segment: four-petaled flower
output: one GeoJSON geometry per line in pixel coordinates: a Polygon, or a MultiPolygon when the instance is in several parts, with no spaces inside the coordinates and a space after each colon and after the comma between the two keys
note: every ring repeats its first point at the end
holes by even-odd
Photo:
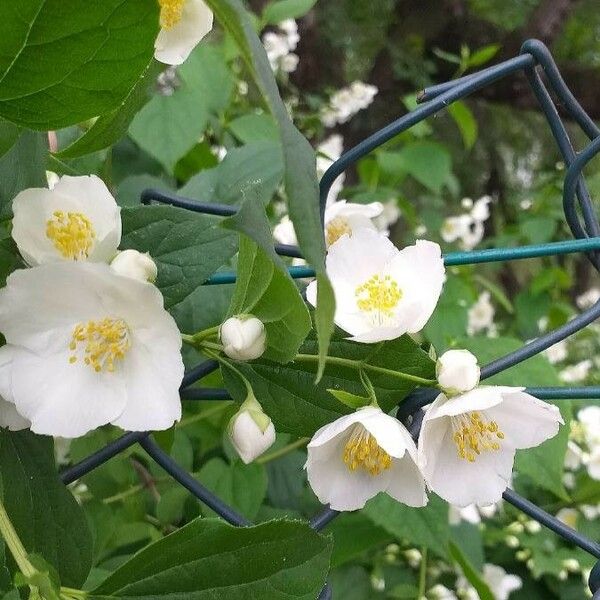
{"type": "Polygon", "coordinates": [[[77,437],[104,424],[111,423],[127,430],[139,431],[168,429],[181,417],[179,388],[183,375],[183,364],[180,352],[181,337],[173,319],[164,309],[162,295],[156,287],[132,278],[118,275],[107,264],[60,262],[17,271],[9,276],[6,287],[0,291],[0,328],[8,344],[0,349],[0,393],[4,399],[14,404],[18,412],[31,422],[31,430],[37,433],[65,437],[77,437]]]}
{"type": "MultiPolygon", "coordinates": [[[[326,261],[326,269],[334,290],[336,302],[335,321],[339,327],[350,334],[353,341],[368,343],[394,339],[406,333],[420,332],[428,321],[438,301],[446,277],[439,244],[424,240],[418,240],[415,245],[398,250],[388,238],[369,229],[359,229],[350,236],[344,235],[330,247],[326,261]]],[[[312,282],[307,289],[307,300],[316,307],[316,283],[312,282]]]]}
{"type": "Polygon", "coordinates": [[[470,504],[487,505],[497,502],[509,484],[516,450],[535,447],[556,434],[563,420],[557,407],[539,400],[528,394],[521,387],[481,386],[467,392],[450,398],[441,393],[425,413],[418,442],[419,464],[429,488],[449,502],[458,506],[466,506],[470,504]]]}
{"type": "Polygon", "coordinates": [[[399,421],[383,412],[380,408],[369,406],[342,417],[318,430],[307,447],[308,455],[305,467],[310,485],[320,501],[335,510],[348,511],[360,509],[371,498],[384,491],[393,498],[410,506],[419,507],[427,504],[424,481],[417,465],[417,452],[414,442],[406,429],[399,421]]]}
{"type": "Polygon", "coordinates": [[[94,175],[73,177],[64,175],[51,190],[44,188],[30,188],[18,193],[12,204],[14,213],[12,235],[24,260],[31,266],[58,261],[75,261],[110,262],[115,255],[121,239],[121,227],[120,208],[102,180],[94,175]]]}

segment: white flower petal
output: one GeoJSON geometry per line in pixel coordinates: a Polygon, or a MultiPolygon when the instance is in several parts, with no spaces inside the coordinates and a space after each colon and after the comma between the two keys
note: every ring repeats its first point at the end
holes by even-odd
{"type": "Polygon", "coordinates": [[[368,406],[352,413],[341,417],[317,430],[307,447],[310,448],[316,448],[325,444],[346,431],[353,425],[367,419],[369,416],[380,414],[381,410],[377,408],[368,406]]]}
{"type": "Polygon", "coordinates": [[[424,478],[414,459],[408,453],[401,459],[394,460],[391,470],[392,471],[389,484],[385,491],[389,495],[393,498],[409,506],[416,507],[421,507],[426,505],[428,501],[424,478]]]}
{"type": "Polygon", "coordinates": [[[179,65],[183,63],[197,45],[213,28],[213,14],[209,7],[201,0],[185,0],[181,20],[169,29],[162,28],[159,33],[155,42],[155,50],[154,55],[157,60],[165,64],[174,65],[179,65]]]}
{"type": "Polygon", "coordinates": [[[30,422],[19,414],[14,404],[5,400],[0,397],[0,427],[8,428],[11,431],[17,431],[29,428],[30,426],[30,422]]]}
{"type": "Polygon", "coordinates": [[[503,402],[502,388],[498,386],[481,386],[474,389],[448,399],[444,394],[440,394],[431,406],[426,412],[425,420],[434,419],[441,417],[461,415],[468,412],[486,410],[503,402]]]}
{"type": "Polygon", "coordinates": [[[459,457],[452,437],[453,433],[449,423],[437,419],[423,424],[419,441],[420,465],[428,487],[441,497],[451,503],[463,507],[473,503],[482,505],[496,503],[501,497],[503,492],[509,485],[515,453],[514,449],[507,444],[502,444],[500,450],[493,452],[482,452],[473,463],[459,457]]]}
{"type": "Polygon", "coordinates": [[[31,422],[31,430],[36,433],[70,438],[82,436],[91,430],[111,422],[123,411],[127,401],[126,389],[122,378],[117,375],[109,379],[98,374],[84,364],[69,364],[69,351],[67,347],[62,354],[41,357],[25,350],[12,347],[13,357],[11,367],[13,398],[18,411],[31,422]]]}
{"type": "Polygon", "coordinates": [[[508,392],[502,391],[503,402],[485,411],[486,417],[497,422],[500,428],[504,433],[508,442],[516,448],[520,449],[534,447],[553,437],[558,433],[559,425],[564,423],[558,407],[540,400],[518,389],[508,392]]]}

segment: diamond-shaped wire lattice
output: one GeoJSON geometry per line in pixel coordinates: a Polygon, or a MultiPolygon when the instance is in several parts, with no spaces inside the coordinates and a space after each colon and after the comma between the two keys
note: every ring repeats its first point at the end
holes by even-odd
{"type": "MultiPolygon", "coordinates": [[[[347,152],[328,169],[320,182],[320,201],[322,217],[330,187],[338,176],[360,159],[395,136],[460,99],[500,79],[520,72],[524,73],[547,120],[567,168],[564,184],[563,205],[566,219],[575,239],[567,241],[522,247],[451,253],[444,256],[446,266],[513,260],[570,253],[585,252],[595,269],[600,271],[600,227],[582,171],[587,164],[600,150],[600,129],[586,113],[566,86],[548,49],[538,40],[529,40],[523,46],[519,56],[471,75],[425,89],[419,96],[420,107],[383,128],[347,152]],[[576,151],[558,111],[557,106],[584,131],[590,142],[582,151],[576,151]]],[[[149,433],[134,432],[126,434],[62,473],[63,483],[68,484],[83,476],[137,442],[151,458],[197,498],[234,526],[243,526],[251,524],[197,481],[160,448],[149,433]]],[[[486,365],[482,370],[482,379],[492,376],[543,351],[557,342],[572,335],[600,317],[600,301],[566,324],[526,344],[519,349],[486,365]]],[[[503,495],[505,500],[567,540],[600,559],[600,544],[588,539],[508,488],[503,495]]],[[[183,400],[217,400],[230,398],[226,390],[189,387],[218,368],[216,361],[208,360],[187,372],[180,387],[183,400]]],[[[156,201],[212,215],[227,216],[237,212],[233,206],[206,204],[155,190],[146,190],[142,195],[142,203],[156,201]]],[[[423,414],[422,407],[431,402],[435,391],[423,388],[414,392],[401,403],[397,415],[409,428],[414,437],[418,434],[423,414]]],[[[564,400],[600,397],[600,387],[539,387],[526,390],[540,399],[564,400]]],[[[321,530],[337,516],[337,512],[325,507],[309,521],[314,529],[321,530]]],[[[600,600],[600,560],[590,575],[590,588],[596,600],[600,600]]],[[[205,284],[212,285],[234,283],[235,273],[220,273],[211,277],[205,284]]],[[[275,245],[276,251],[283,256],[300,257],[298,247],[275,245]]],[[[305,267],[291,267],[292,277],[310,277],[314,271],[305,267]]],[[[323,600],[331,598],[331,590],[326,586],[319,597],[323,600]]]]}

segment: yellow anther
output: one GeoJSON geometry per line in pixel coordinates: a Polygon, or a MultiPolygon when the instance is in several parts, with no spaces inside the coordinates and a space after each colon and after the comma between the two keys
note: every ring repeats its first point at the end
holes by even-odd
{"type": "Polygon", "coordinates": [[[91,222],[84,214],[77,212],[71,212],[55,211],[51,219],[46,222],[46,234],[63,257],[74,260],[84,260],[88,258],[96,236],[91,222]]]}
{"type": "Polygon", "coordinates": [[[344,448],[343,459],[347,467],[351,472],[361,468],[373,476],[379,475],[383,471],[390,468],[392,463],[392,457],[378,445],[376,440],[362,425],[358,424],[355,428],[344,448]]]}
{"type": "Polygon", "coordinates": [[[159,22],[161,27],[166,29],[171,28],[181,21],[183,10],[183,6],[186,0],[158,0],[160,8],[160,13],[159,22]]]}
{"type": "MultiPolygon", "coordinates": [[[[108,317],[98,321],[91,320],[84,324],[75,325],[69,347],[74,352],[79,345],[83,351],[83,361],[97,372],[106,371],[111,372],[115,371],[115,362],[123,359],[131,346],[130,332],[127,323],[122,319],[108,317]]],[[[78,356],[74,354],[69,357],[70,364],[77,362],[78,356]]]]}
{"type": "Polygon", "coordinates": [[[498,451],[501,446],[498,440],[502,440],[506,437],[500,429],[498,423],[494,421],[489,422],[477,411],[473,412],[451,417],[451,421],[453,430],[453,440],[456,446],[459,458],[464,459],[470,462],[475,462],[477,457],[484,451],[498,451]]]}
{"type": "Polygon", "coordinates": [[[346,234],[351,235],[352,230],[349,224],[348,220],[343,217],[336,217],[329,222],[326,227],[326,241],[329,246],[336,242],[339,238],[346,234]]]}
{"type": "Polygon", "coordinates": [[[360,310],[364,312],[373,313],[382,321],[384,316],[388,318],[393,315],[393,311],[402,297],[402,292],[399,288],[397,282],[388,275],[384,277],[378,275],[374,275],[363,284],[357,287],[355,291],[357,305],[360,310]]]}

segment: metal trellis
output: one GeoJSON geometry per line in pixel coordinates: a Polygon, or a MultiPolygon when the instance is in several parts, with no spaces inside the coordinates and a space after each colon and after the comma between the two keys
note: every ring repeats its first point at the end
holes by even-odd
{"type": "MultiPolygon", "coordinates": [[[[370,136],[335,161],[323,176],[320,185],[320,210],[323,219],[327,195],[333,183],[344,171],[366,155],[400,133],[459,100],[500,79],[523,72],[546,118],[566,166],[563,197],[564,214],[574,239],[560,242],[511,248],[501,248],[445,254],[444,259],[446,266],[513,260],[572,253],[584,252],[596,270],[600,272],[600,227],[582,171],[589,161],[600,152],[600,129],[587,114],[567,87],[549,50],[539,40],[529,40],[524,43],[518,56],[470,75],[425,89],[418,97],[420,106],[370,136]],[[576,151],[558,110],[558,106],[584,133],[591,142],[580,151],[576,151]]],[[[129,432],[61,473],[63,483],[68,484],[87,474],[129,447],[137,444],[172,477],[225,520],[236,526],[245,526],[251,523],[202,485],[156,444],[150,432],[129,432]]],[[[536,355],[558,342],[572,335],[600,317],[600,300],[566,324],[524,345],[519,349],[484,366],[482,370],[482,379],[492,376],[536,355]]],[[[600,544],[589,539],[512,490],[507,488],[503,496],[505,500],[563,538],[599,559],[590,576],[589,583],[594,599],[600,600],[600,544]]],[[[160,202],[202,213],[228,217],[237,211],[237,207],[201,202],[160,190],[145,190],[142,194],[142,203],[160,202]]],[[[216,361],[207,360],[186,373],[181,386],[181,399],[193,401],[231,399],[227,390],[189,387],[219,368],[216,361]]],[[[417,436],[423,414],[422,408],[432,400],[436,392],[431,389],[417,389],[399,405],[397,416],[408,426],[413,436],[417,436]]],[[[548,400],[600,398],[600,387],[537,387],[526,390],[538,398],[548,400]]],[[[316,530],[323,530],[339,513],[325,506],[309,523],[316,530]]],[[[235,283],[235,272],[217,272],[204,285],[220,285],[235,283]]],[[[283,256],[302,257],[298,247],[275,244],[276,252],[283,256]]],[[[307,267],[289,267],[293,278],[313,277],[314,271],[307,267]]],[[[320,594],[321,600],[331,599],[331,590],[327,585],[320,594]]]]}

